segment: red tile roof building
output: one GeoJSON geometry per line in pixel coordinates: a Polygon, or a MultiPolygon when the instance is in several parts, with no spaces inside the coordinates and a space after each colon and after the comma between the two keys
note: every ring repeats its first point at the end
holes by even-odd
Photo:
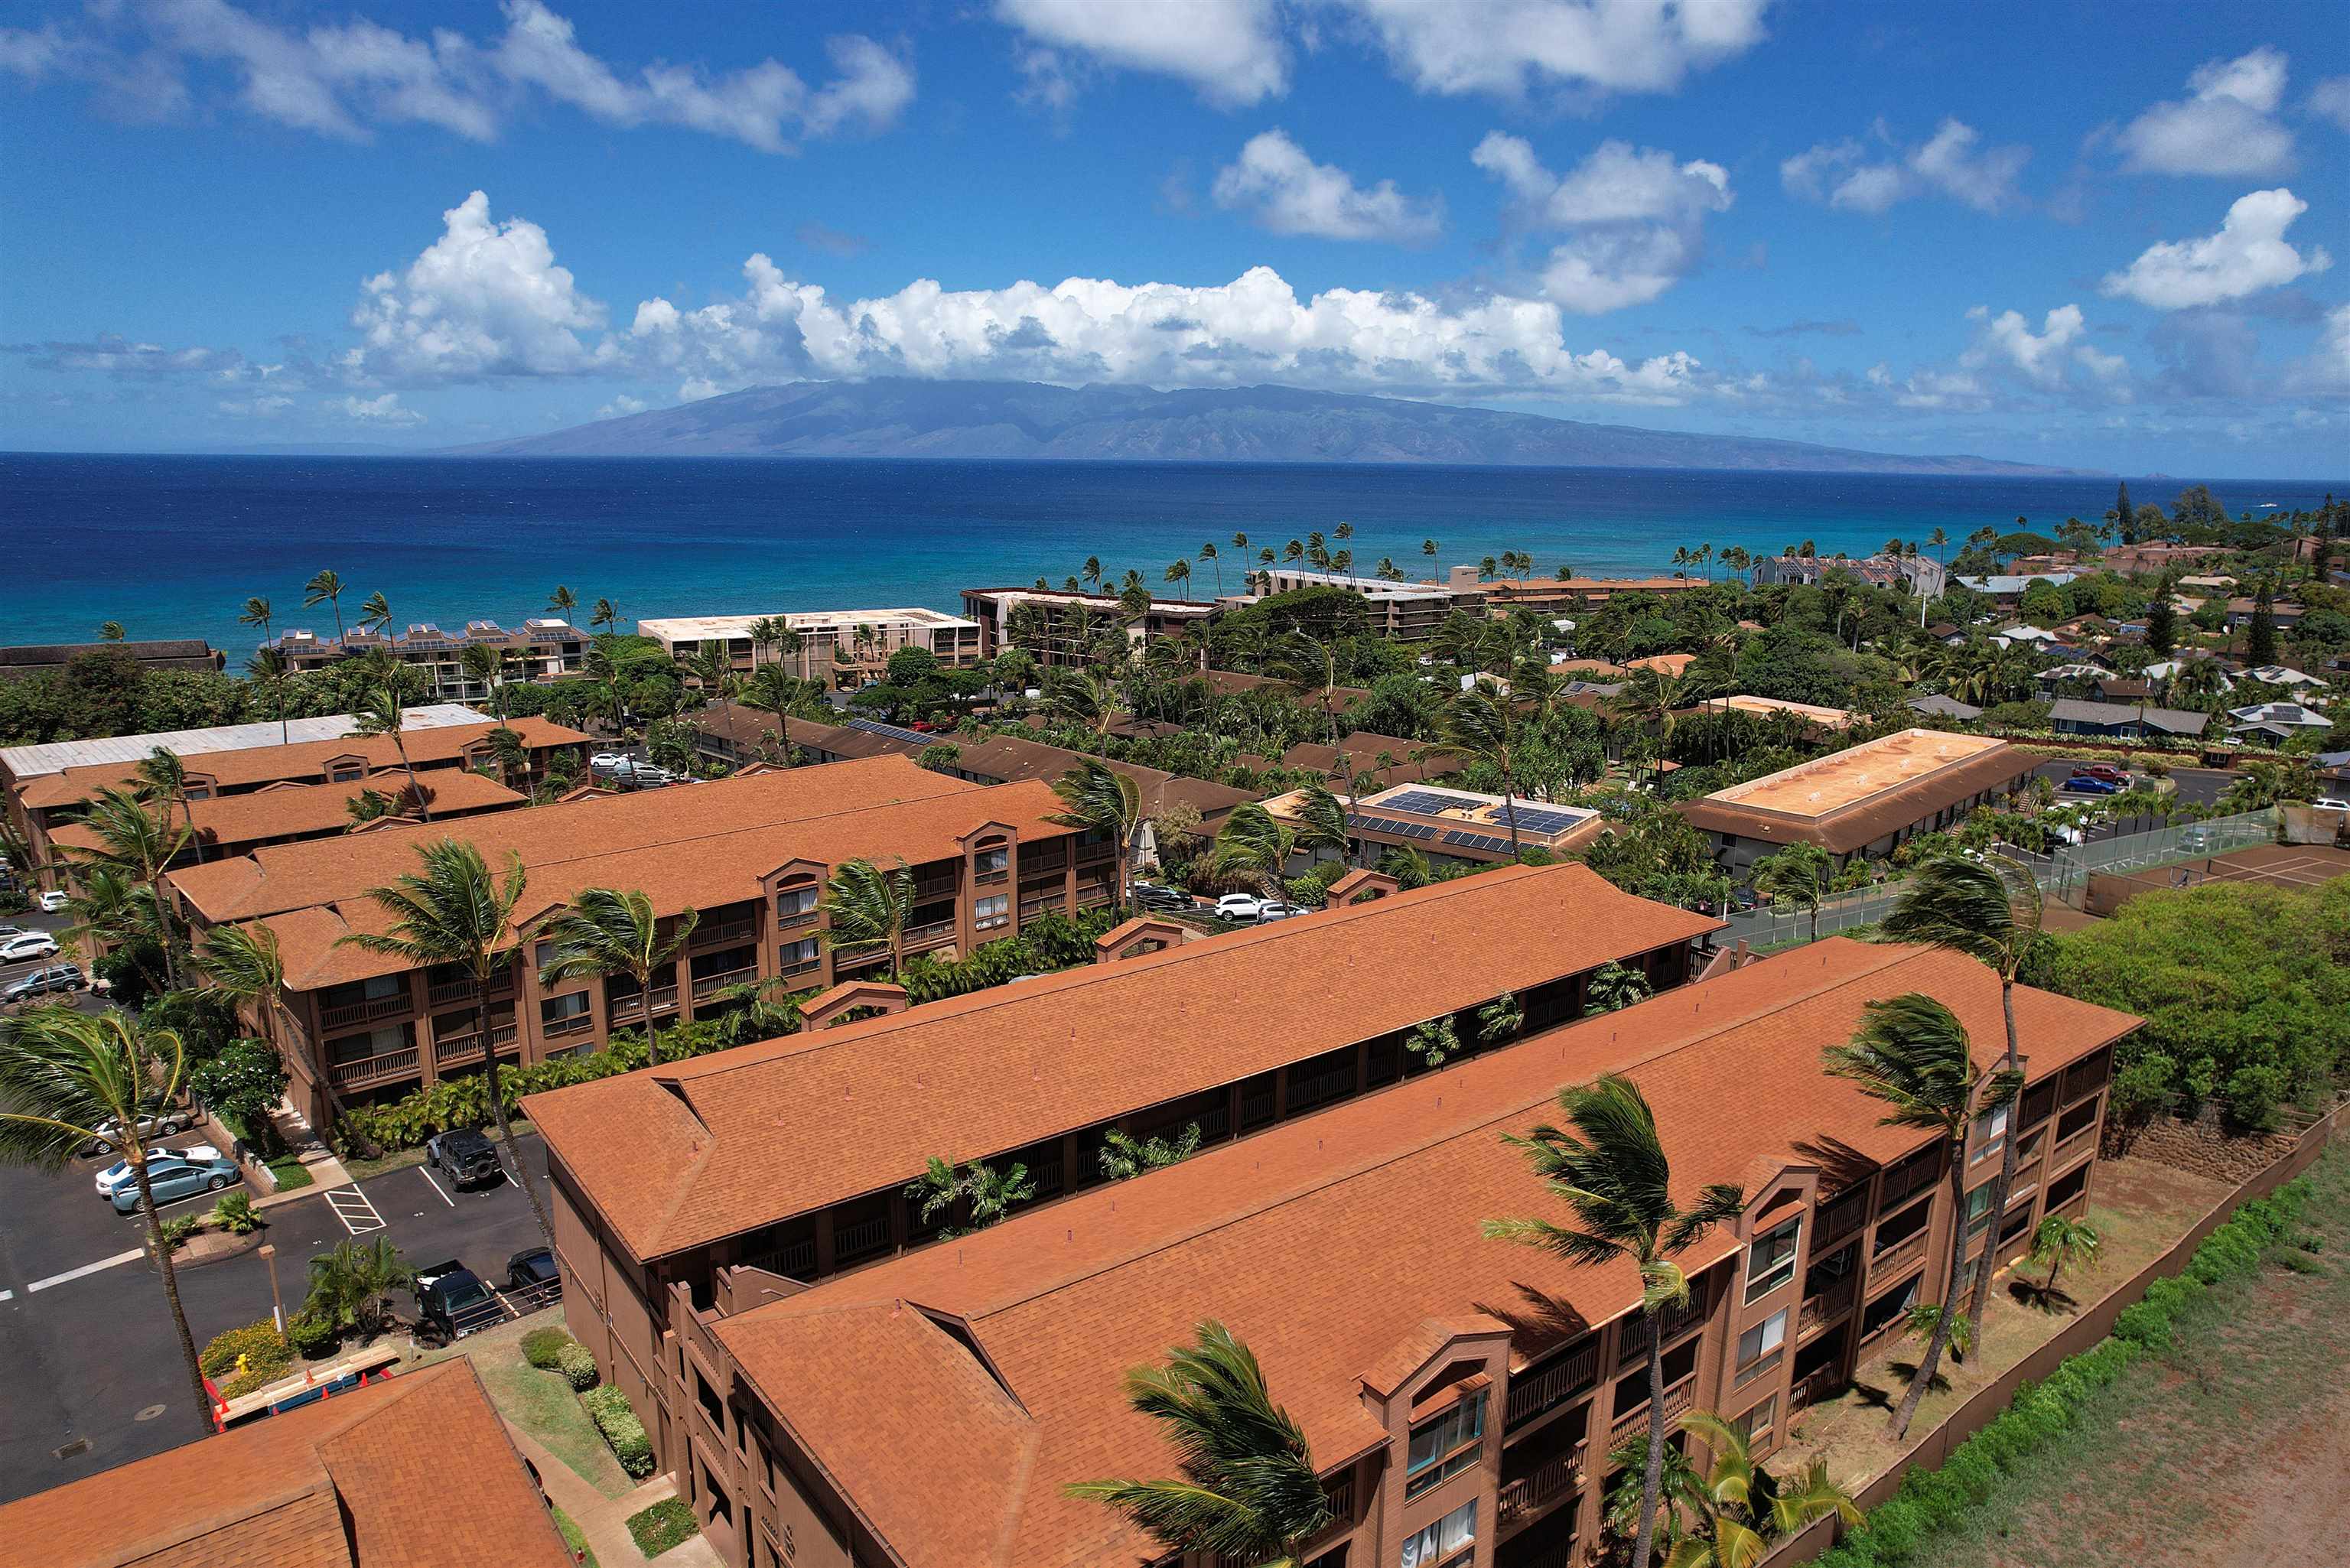
{"type": "Polygon", "coordinates": [[[1112,1511],[1066,1493],[1076,1480],[1172,1474],[1175,1458],[1158,1425],[1129,1408],[1120,1385],[1214,1317],[1253,1348],[1276,1397],[1301,1424],[1340,1520],[1307,1553],[1315,1563],[1385,1564],[1433,1528],[1481,1565],[1579,1562],[1596,1540],[1607,1449],[1648,1420],[1637,1274],[1627,1263],[1585,1269],[1481,1235],[1481,1220],[1556,1210],[1504,1135],[1554,1117],[1556,1089],[1611,1071],[1629,1075],[1653,1106],[1680,1198],[1717,1181],[1743,1187],[1743,1215],[1684,1253],[1693,1303],[1663,1322],[1667,1413],[1707,1407],[1746,1427],[1767,1454],[1797,1408],[1898,1338],[1902,1307],[1939,1294],[1930,1261],[1961,1221],[1973,1247],[2020,1251],[2041,1215],[2085,1204],[2113,1044],[2133,1018],[2027,988],[2015,1000],[2032,1080],[2012,1119],[2025,1149],[2009,1212],[1974,1214],[2011,1127],[1981,1127],[1968,1151],[1968,1219],[1954,1214],[1934,1138],[1881,1124],[1880,1106],[1820,1070],[1821,1046],[1850,1036],[1867,1001],[1922,990],[1957,1012],[1986,1065],[2002,1049],[2000,986],[1991,971],[1950,952],[1830,940],[1464,1062],[953,1241],[801,1289],[750,1270],[723,1272],[705,1302],[680,1285],[667,1294],[666,1453],[729,1563],[773,1561],[763,1537],[791,1541],[799,1568],[889,1563],[912,1568],[1061,1568],[1159,1562],[1165,1551],[1112,1511]]]}

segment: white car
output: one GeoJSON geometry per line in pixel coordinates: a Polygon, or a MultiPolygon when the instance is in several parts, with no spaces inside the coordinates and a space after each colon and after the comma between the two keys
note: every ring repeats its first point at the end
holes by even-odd
{"type": "MultiPolygon", "coordinates": [[[[128,1160],[119,1160],[96,1173],[95,1189],[100,1198],[110,1200],[119,1189],[133,1180],[128,1160]]],[[[217,1148],[206,1144],[196,1144],[182,1148],[159,1148],[150,1151],[150,1159],[172,1158],[199,1163],[218,1160],[224,1158],[217,1148]]]]}
{"type": "Polygon", "coordinates": [[[1268,900],[1248,894],[1229,894],[1219,898],[1213,911],[1216,918],[1223,920],[1243,923],[1253,923],[1259,919],[1268,900]]]}
{"type": "Polygon", "coordinates": [[[69,895],[62,890],[48,890],[41,894],[38,902],[39,909],[46,913],[59,913],[67,910],[70,901],[69,895]]]}
{"type": "MultiPolygon", "coordinates": [[[[141,1115],[138,1119],[139,1132],[142,1137],[174,1135],[186,1131],[192,1120],[186,1111],[172,1108],[156,1116],[141,1115]]],[[[113,1153],[120,1138],[117,1123],[109,1120],[100,1124],[96,1130],[97,1136],[84,1148],[85,1153],[103,1155],[113,1153]]]]}
{"type": "Polygon", "coordinates": [[[1258,919],[1261,923],[1297,917],[1312,912],[1308,908],[1283,901],[1266,901],[1260,909],[1258,919]]]}
{"type": "Polygon", "coordinates": [[[8,963],[55,957],[59,950],[57,941],[48,933],[35,931],[0,940],[0,963],[8,963]]]}
{"type": "Polygon", "coordinates": [[[2314,810],[2350,813],[2350,801],[2334,797],[2320,797],[2313,803],[2314,810]]]}
{"type": "Polygon", "coordinates": [[[590,770],[598,774],[608,774],[617,770],[630,760],[625,753],[600,753],[590,756],[589,763],[590,770]]]}

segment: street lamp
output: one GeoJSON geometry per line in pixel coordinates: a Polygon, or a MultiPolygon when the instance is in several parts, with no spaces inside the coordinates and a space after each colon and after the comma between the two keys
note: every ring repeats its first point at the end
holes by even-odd
{"type": "Polygon", "coordinates": [[[267,1267],[273,1300],[273,1315],[277,1331],[282,1334],[285,1329],[285,1316],[283,1312],[276,1262],[276,1251],[274,1244],[265,1243],[257,1251],[267,1267]]]}

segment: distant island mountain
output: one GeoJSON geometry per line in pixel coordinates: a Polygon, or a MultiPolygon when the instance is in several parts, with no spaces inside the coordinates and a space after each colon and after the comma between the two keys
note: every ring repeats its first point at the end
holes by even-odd
{"type": "Polygon", "coordinates": [[[1981,475],[2055,475],[2085,472],[1966,455],[1922,456],[1873,452],[1762,438],[1676,432],[1279,386],[1164,391],[1120,386],[886,379],[857,382],[811,382],[758,388],[547,433],[452,449],[449,455],[550,457],[630,456],[1122,460],[1171,462],[1429,463],[1981,475]]]}

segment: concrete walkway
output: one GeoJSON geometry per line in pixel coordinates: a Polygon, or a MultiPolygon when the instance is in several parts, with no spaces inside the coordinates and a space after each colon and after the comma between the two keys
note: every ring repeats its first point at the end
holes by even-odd
{"type": "Polygon", "coordinates": [[[545,1494],[578,1526],[600,1568],[637,1568],[647,1562],[627,1528],[627,1520],[644,1508],[676,1493],[673,1482],[666,1477],[656,1478],[619,1499],[608,1499],[525,1431],[508,1420],[504,1427],[519,1451],[536,1468],[545,1494]]]}

